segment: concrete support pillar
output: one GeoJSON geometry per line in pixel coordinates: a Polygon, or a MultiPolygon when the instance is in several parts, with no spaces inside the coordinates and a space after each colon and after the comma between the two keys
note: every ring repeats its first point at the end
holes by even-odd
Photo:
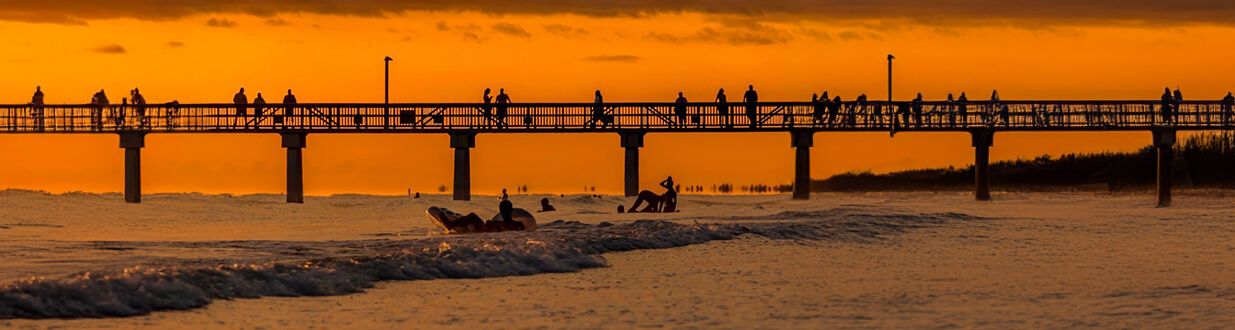
{"type": "Polygon", "coordinates": [[[971,131],[972,145],[975,149],[975,160],[974,164],[975,182],[975,199],[979,201],[987,201],[991,200],[990,193],[989,158],[989,149],[993,144],[994,130],[975,130],[971,131]]]}
{"type": "Polygon", "coordinates": [[[132,132],[130,133],[120,133],[120,147],[125,149],[125,188],[124,195],[126,203],[141,203],[141,150],[144,146],[144,138],[146,133],[140,132],[132,132]]]}
{"type": "Polygon", "coordinates": [[[639,154],[640,148],[644,146],[644,137],[647,132],[635,131],[619,132],[621,139],[621,144],[625,151],[624,191],[624,195],[628,197],[636,196],[639,192],[639,154]]]}
{"type": "Polygon", "coordinates": [[[475,147],[476,132],[452,132],[450,135],[450,144],[455,153],[454,162],[454,176],[453,199],[460,201],[470,201],[470,149],[475,147]]]}
{"type": "Polygon", "coordinates": [[[299,132],[292,132],[288,133],[280,133],[282,140],[282,147],[287,149],[287,174],[286,187],[287,203],[304,203],[304,197],[303,165],[302,160],[302,149],[306,147],[307,133],[299,132]]]}
{"type": "Polygon", "coordinates": [[[1153,144],[1157,152],[1157,187],[1158,207],[1169,207],[1171,202],[1173,153],[1173,147],[1176,141],[1176,131],[1173,129],[1157,129],[1152,131],[1153,137],[1153,144]]]}
{"type": "Polygon", "coordinates": [[[809,199],[811,178],[810,173],[810,149],[813,145],[813,131],[791,131],[791,146],[796,149],[795,162],[795,172],[792,195],[793,199],[804,200],[809,199]]]}

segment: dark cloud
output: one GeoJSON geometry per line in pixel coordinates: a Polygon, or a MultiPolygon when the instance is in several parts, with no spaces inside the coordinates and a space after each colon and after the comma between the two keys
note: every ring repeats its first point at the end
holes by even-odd
{"type": "Polygon", "coordinates": [[[642,60],[642,58],[638,56],[630,55],[601,55],[597,56],[593,56],[584,58],[585,61],[601,62],[614,62],[631,63],[636,62],[642,60]]]}
{"type": "Polygon", "coordinates": [[[1035,25],[1048,24],[1138,24],[1161,25],[1208,23],[1231,25],[1235,16],[1235,0],[1006,0],[1000,1],[978,0],[648,0],[541,0],[511,5],[508,0],[430,0],[408,1],[378,0],[349,0],[345,4],[337,0],[216,0],[212,1],[90,0],[0,0],[0,20],[78,24],[94,19],[131,18],[150,20],[180,19],[191,15],[244,14],[268,17],[283,13],[307,13],[356,16],[388,16],[410,11],[481,12],[495,14],[577,14],[589,16],[640,16],[664,13],[695,12],[776,19],[800,19],[832,21],[878,19],[883,20],[902,20],[914,23],[936,25],[961,25],[981,23],[1035,25]]]}
{"type": "Polygon", "coordinates": [[[110,45],[105,45],[94,48],[92,51],[100,53],[109,54],[123,54],[127,52],[123,46],[116,44],[108,44],[110,45]]]}
{"type": "Polygon", "coordinates": [[[517,25],[512,24],[503,22],[504,23],[497,23],[492,26],[493,31],[499,33],[517,37],[530,38],[531,34],[529,33],[523,28],[517,25]]]}
{"type": "Polygon", "coordinates": [[[166,44],[166,46],[174,48],[178,48],[186,46],[185,45],[185,43],[178,41],[171,41],[166,44]]]}
{"type": "Polygon", "coordinates": [[[542,26],[546,32],[564,38],[572,38],[587,35],[590,33],[588,30],[560,24],[550,24],[542,26]]]}
{"type": "Polygon", "coordinates": [[[206,23],[206,25],[211,27],[226,28],[231,28],[237,26],[236,22],[227,19],[219,18],[210,18],[206,23]]]}
{"type": "Polygon", "coordinates": [[[717,43],[733,45],[768,45],[788,42],[794,38],[793,34],[784,30],[763,25],[756,28],[746,27],[733,28],[729,27],[706,27],[690,34],[675,34],[655,32],[647,34],[644,39],[664,42],[681,44],[686,43],[717,43]]]}

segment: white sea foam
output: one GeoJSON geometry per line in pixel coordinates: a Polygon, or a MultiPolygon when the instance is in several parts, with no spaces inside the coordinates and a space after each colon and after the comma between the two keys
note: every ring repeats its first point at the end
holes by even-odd
{"type": "Polygon", "coordinates": [[[733,221],[705,224],[684,224],[662,221],[642,221],[613,225],[606,223],[599,225],[560,221],[548,224],[536,232],[441,236],[417,239],[308,242],[265,241],[183,242],[95,242],[95,248],[120,249],[242,249],[268,251],[264,258],[166,260],[114,270],[101,270],[54,278],[31,278],[7,283],[0,287],[0,318],[61,318],[134,316],[161,310],[181,310],[201,307],[216,299],[255,298],[266,296],[320,296],[356,293],[372,287],[376,281],[495,277],[573,271],[607,265],[601,254],[605,252],[669,248],[752,235],[778,239],[845,241],[867,241],[915,228],[974,218],[963,214],[902,214],[843,208],[820,212],[788,212],[765,217],[720,219],[733,221]]]}

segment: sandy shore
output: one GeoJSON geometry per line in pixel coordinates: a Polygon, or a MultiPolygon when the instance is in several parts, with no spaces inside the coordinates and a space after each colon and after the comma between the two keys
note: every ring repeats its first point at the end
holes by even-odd
{"type": "MultiPolygon", "coordinates": [[[[826,209],[842,207],[894,208],[924,212],[959,212],[988,218],[913,230],[867,243],[788,240],[748,237],[664,250],[645,250],[606,254],[608,267],[577,272],[503,278],[384,282],[362,294],[311,298],[271,298],[218,301],[204,308],[114,319],[54,320],[2,320],[5,327],[152,328],[602,328],[662,327],[679,328],[810,328],[829,327],[998,328],[1087,327],[1114,328],[1220,328],[1235,323],[1235,218],[1235,197],[1212,191],[1193,191],[1178,195],[1175,208],[1153,209],[1151,196],[1084,193],[997,194],[994,203],[973,203],[967,194],[900,193],[843,195],[823,194],[808,202],[785,201],[777,196],[733,197],[689,196],[697,208],[678,220],[731,221],[714,217],[728,209],[826,209]]],[[[591,222],[613,217],[585,212],[568,216],[591,222]]]]}

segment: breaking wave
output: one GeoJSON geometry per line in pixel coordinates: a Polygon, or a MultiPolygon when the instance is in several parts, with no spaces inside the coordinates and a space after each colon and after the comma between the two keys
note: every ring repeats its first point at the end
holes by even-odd
{"type": "Polygon", "coordinates": [[[257,250],[290,251],[261,262],[231,262],[216,260],[196,260],[155,263],[108,271],[85,272],[59,278],[29,278],[0,285],[0,318],[61,318],[137,316],[160,310],[182,310],[202,307],[217,299],[256,298],[266,296],[327,296],[362,292],[378,281],[497,277],[573,271],[606,266],[602,253],[621,251],[671,248],[750,235],[779,239],[867,242],[914,228],[976,218],[961,214],[889,214],[862,216],[842,212],[812,214],[782,214],[771,219],[807,218],[811,221],[743,223],[684,224],[661,221],[639,221],[617,225],[604,223],[597,225],[559,221],[542,226],[542,230],[532,232],[441,236],[419,239],[328,242],[282,242],[260,241],[179,243],[175,242],[146,243],[106,242],[115,248],[143,248],[155,243],[164,248],[196,249],[206,247],[247,248],[257,250]]]}

